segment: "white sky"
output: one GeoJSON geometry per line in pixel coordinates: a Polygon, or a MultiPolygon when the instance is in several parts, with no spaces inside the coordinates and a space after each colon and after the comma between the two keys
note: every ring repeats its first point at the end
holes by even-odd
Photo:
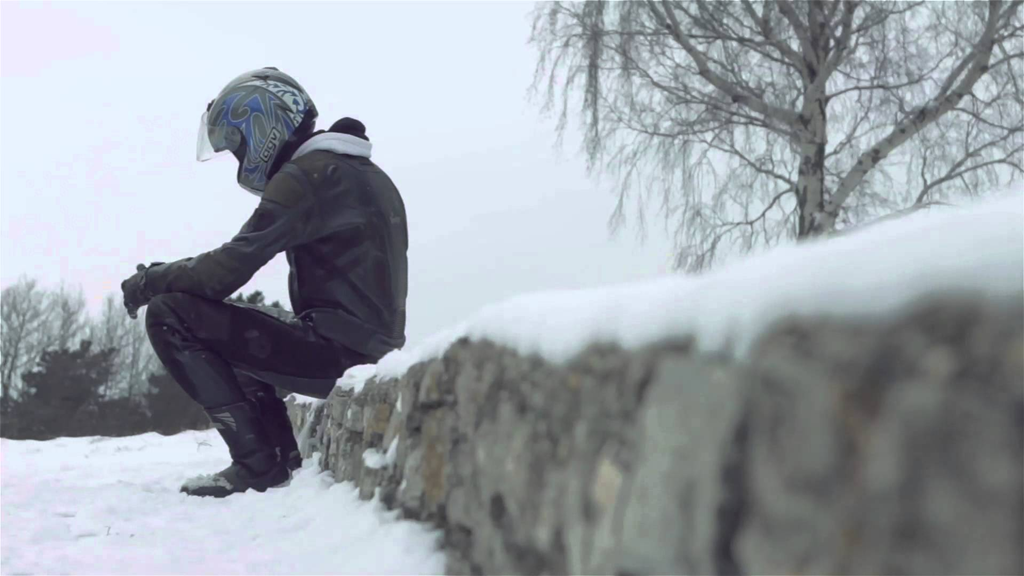
{"type": "MultiPolygon", "coordinates": [[[[25,274],[51,286],[62,280],[83,287],[93,313],[139,262],[168,261],[209,250],[232,238],[258,202],[235,183],[236,162],[231,158],[199,165],[193,158],[198,119],[207,102],[237,73],[273,65],[299,79],[318,105],[321,129],[344,115],[363,120],[374,145],[374,160],[390,174],[404,196],[410,227],[408,337],[413,343],[470,315],[481,306],[526,291],[594,286],[652,276],[669,271],[670,241],[659,226],[642,245],[630,230],[611,238],[605,225],[615,200],[607,185],[588,179],[573,137],[561,153],[554,148],[554,123],[525,98],[535,64],[535,50],[528,44],[530,3],[289,3],[285,4],[27,3],[2,2],[0,41],[0,98],[1,284],[6,286],[25,274]]],[[[287,265],[282,254],[255,276],[244,290],[261,289],[272,299],[287,301],[287,265]]]]}

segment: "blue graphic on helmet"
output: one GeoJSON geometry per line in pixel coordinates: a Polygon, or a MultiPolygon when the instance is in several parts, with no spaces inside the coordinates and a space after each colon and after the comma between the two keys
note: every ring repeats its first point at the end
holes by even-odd
{"type": "Polygon", "coordinates": [[[213,103],[209,112],[207,128],[234,128],[239,130],[244,149],[233,150],[240,161],[237,181],[244,188],[259,195],[265,187],[269,176],[268,172],[273,165],[284,144],[294,135],[308,111],[315,120],[315,107],[302,89],[274,78],[274,75],[293,83],[291,78],[277,71],[269,72],[264,69],[243,75],[231,83],[213,103]]]}

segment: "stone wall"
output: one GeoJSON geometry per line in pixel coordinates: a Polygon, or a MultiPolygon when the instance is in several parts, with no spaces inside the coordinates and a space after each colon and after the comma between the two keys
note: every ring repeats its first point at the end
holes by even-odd
{"type": "Polygon", "coordinates": [[[981,303],[965,298],[929,302],[888,320],[792,319],[763,334],[742,362],[698,352],[685,338],[630,351],[611,345],[595,345],[559,366],[485,341],[459,341],[441,358],[416,365],[401,380],[369,381],[357,395],[337,389],[325,403],[289,406],[306,457],[319,451],[321,466],[340,481],[354,481],[361,495],[443,528],[451,573],[597,574],[868,573],[1022,573],[1024,532],[1024,310],[1021,302],[981,303]]]}

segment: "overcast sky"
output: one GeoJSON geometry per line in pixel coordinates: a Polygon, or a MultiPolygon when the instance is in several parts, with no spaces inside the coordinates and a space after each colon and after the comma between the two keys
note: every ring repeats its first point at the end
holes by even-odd
{"type": "MultiPolygon", "coordinates": [[[[531,3],[240,4],[70,3],[56,4],[2,2],[0,65],[2,236],[0,284],[6,286],[24,274],[52,287],[62,280],[83,287],[93,313],[139,262],[168,261],[209,250],[232,238],[258,202],[235,183],[236,162],[229,158],[203,164],[194,161],[198,116],[226,82],[245,70],[274,65],[300,81],[318,105],[321,129],[343,115],[362,119],[374,144],[374,160],[393,178],[405,200],[410,227],[408,336],[411,343],[461,320],[485,304],[527,291],[594,286],[668,273],[670,242],[660,227],[641,244],[630,230],[611,238],[605,224],[615,201],[607,183],[588,178],[574,138],[556,151],[554,125],[526,96],[535,63],[535,51],[528,43],[531,3]]],[[[287,265],[282,254],[254,276],[244,290],[261,289],[272,299],[287,301],[287,265]]]]}

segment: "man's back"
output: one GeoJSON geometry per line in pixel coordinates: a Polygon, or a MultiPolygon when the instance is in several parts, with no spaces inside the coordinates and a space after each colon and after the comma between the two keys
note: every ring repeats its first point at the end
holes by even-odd
{"type": "Polygon", "coordinates": [[[310,320],[319,333],[350,348],[378,357],[404,344],[408,233],[403,201],[391,179],[369,159],[318,149],[295,158],[281,170],[302,181],[315,198],[315,207],[309,214],[307,241],[286,251],[290,268],[289,287],[293,310],[299,317],[310,320]]]}

